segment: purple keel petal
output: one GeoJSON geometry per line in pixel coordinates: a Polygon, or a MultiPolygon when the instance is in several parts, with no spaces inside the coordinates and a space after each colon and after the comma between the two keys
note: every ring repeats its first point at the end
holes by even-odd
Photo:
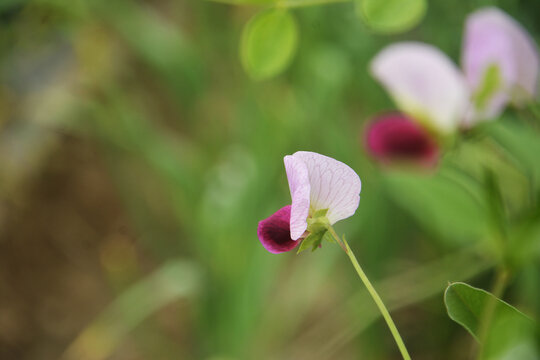
{"type": "Polygon", "coordinates": [[[265,249],[272,253],[280,253],[290,251],[300,243],[300,241],[291,240],[289,221],[290,223],[291,206],[287,205],[269,217],[259,222],[257,231],[258,237],[265,249]]]}
{"type": "MultiPolygon", "coordinates": [[[[301,181],[295,180],[292,184],[289,176],[289,185],[291,188],[291,192],[301,184],[305,189],[310,189],[308,196],[307,208],[301,207],[306,214],[302,221],[305,222],[310,208],[314,211],[324,209],[328,209],[327,217],[331,224],[353,215],[359,205],[361,185],[360,179],[356,173],[350,167],[343,163],[332,158],[317,153],[311,152],[300,151],[285,157],[285,161],[288,177],[290,172],[289,168],[296,169],[295,173],[302,173],[301,181]]],[[[291,214],[291,234],[293,239],[302,235],[298,233],[293,234],[292,229],[295,224],[291,214]]],[[[302,206],[306,205],[305,198],[305,191],[301,196],[302,206]]],[[[293,197],[293,209],[295,200],[293,197]]]]}
{"type": "Polygon", "coordinates": [[[307,219],[310,207],[310,192],[311,188],[308,174],[308,170],[305,164],[292,156],[289,155],[284,157],[284,161],[291,195],[292,202],[291,206],[290,227],[291,238],[294,240],[300,238],[307,228],[307,219]]]}
{"type": "Polygon", "coordinates": [[[469,95],[463,75],[449,58],[437,48],[427,44],[412,42],[404,42],[391,45],[382,50],[374,59],[371,64],[371,71],[375,78],[382,83],[400,109],[412,117],[441,132],[447,133],[455,130],[462,121],[468,106],[469,95]]]}
{"type": "Polygon", "coordinates": [[[513,101],[519,104],[535,96],[537,90],[539,61],[538,51],[532,39],[519,23],[497,8],[489,7],[477,11],[468,16],[466,22],[462,56],[462,63],[468,84],[474,94],[482,85],[487,69],[491,66],[496,65],[501,75],[502,84],[490,98],[488,103],[480,109],[476,109],[473,120],[484,120],[498,115],[509,101],[513,101]]]}
{"type": "Polygon", "coordinates": [[[439,157],[439,149],[436,142],[426,130],[403,114],[397,113],[382,115],[369,124],[366,133],[366,147],[371,156],[376,160],[384,164],[400,162],[404,162],[411,163],[425,167],[431,167],[435,165],[439,157]]]}

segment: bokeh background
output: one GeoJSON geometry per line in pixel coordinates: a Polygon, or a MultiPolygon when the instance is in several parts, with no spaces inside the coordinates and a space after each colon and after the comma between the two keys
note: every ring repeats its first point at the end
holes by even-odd
{"type": "MultiPolygon", "coordinates": [[[[478,136],[448,150],[435,174],[394,173],[368,159],[363,143],[363,130],[368,119],[395,106],[368,72],[368,63],[383,46],[402,39],[434,43],[458,63],[465,15],[483,5],[497,5],[522,23],[536,40],[540,39],[540,2],[535,0],[461,1],[432,0],[420,26],[399,35],[378,35],[365,26],[348,3],[294,9],[300,30],[299,49],[290,67],[281,75],[265,81],[252,81],[243,70],[237,53],[243,25],[262,7],[229,5],[197,0],[0,0],[0,360],[89,359],[209,359],[399,359],[399,353],[384,323],[340,247],[329,244],[314,253],[272,255],[264,250],[256,236],[257,222],[291,201],[282,161],[284,155],[300,150],[315,151],[343,161],[357,171],[363,182],[360,206],[354,216],[337,224],[390,308],[414,359],[467,359],[475,345],[471,336],[447,317],[442,294],[449,281],[464,281],[489,290],[501,254],[490,243],[491,228],[483,204],[488,201],[480,170],[487,162],[500,181],[511,218],[538,219],[538,187],[533,137],[530,151],[512,163],[501,149],[478,136]]],[[[540,311],[539,221],[533,220],[532,250],[515,255],[516,269],[503,298],[533,317],[540,311]]],[[[540,123],[526,112],[508,111],[499,123],[512,122],[537,131],[540,123]]]]}

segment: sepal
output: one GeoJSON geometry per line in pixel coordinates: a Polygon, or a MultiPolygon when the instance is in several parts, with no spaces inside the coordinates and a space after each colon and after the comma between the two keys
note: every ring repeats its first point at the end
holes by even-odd
{"type": "Polygon", "coordinates": [[[297,254],[298,254],[307,249],[311,247],[312,251],[314,251],[321,245],[323,238],[327,232],[326,228],[324,230],[314,233],[310,233],[310,235],[303,240],[297,252],[297,254]]]}
{"type": "Polygon", "coordinates": [[[314,251],[321,246],[323,240],[326,240],[330,242],[334,242],[332,238],[328,232],[328,227],[331,225],[326,215],[328,213],[328,209],[321,209],[314,212],[311,217],[307,219],[307,225],[308,223],[307,231],[309,234],[302,242],[296,254],[298,254],[307,249],[311,247],[311,250],[314,251]]]}
{"type": "Polygon", "coordinates": [[[317,218],[326,217],[327,214],[329,209],[327,207],[326,209],[322,209],[318,210],[313,213],[312,218],[317,218]]]}

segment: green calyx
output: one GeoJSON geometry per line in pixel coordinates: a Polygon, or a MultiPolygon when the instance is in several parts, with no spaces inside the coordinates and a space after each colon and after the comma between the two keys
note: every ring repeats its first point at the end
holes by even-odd
{"type": "Polygon", "coordinates": [[[307,231],[309,234],[302,242],[299,247],[297,254],[309,248],[313,251],[320,247],[323,240],[334,242],[331,235],[328,231],[330,225],[329,221],[326,216],[328,209],[323,209],[312,212],[307,220],[308,228],[307,226],[307,231]]]}
{"type": "Polygon", "coordinates": [[[472,100],[477,110],[481,111],[485,110],[493,96],[500,90],[503,84],[502,74],[499,67],[495,64],[491,64],[485,69],[481,83],[477,90],[473,95],[472,100]]]}

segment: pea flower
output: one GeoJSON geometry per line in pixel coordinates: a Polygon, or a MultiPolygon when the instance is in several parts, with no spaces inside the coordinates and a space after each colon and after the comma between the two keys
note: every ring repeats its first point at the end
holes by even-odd
{"type": "Polygon", "coordinates": [[[381,51],[374,59],[371,65],[371,71],[374,76],[387,90],[399,108],[412,119],[422,125],[443,135],[452,133],[461,127],[469,127],[481,121],[494,118],[502,112],[505,106],[511,103],[519,106],[534,98],[537,88],[539,65],[538,53],[535,45],[531,38],[519,23],[497,8],[489,7],[474,12],[467,18],[462,53],[463,72],[440,50],[430,45],[416,42],[404,42],[391,45],[381,51]]]}
{"type": "Polygon", "coordinates": [[[430,166],[436,163],[438,155],[436,138],[455,133],[458,129],[474,126],[478,122],[496,118],[509,103],[519,106],[535,98],[540,63],[537,49],[532,39],[519,23],[497,8],[487,7],[470,14],[466,21],[462,53],[463,72],[440,50],[430,45],[417,42],[404,42],[391,45],[382,50],[371,63],[371,72],[389,93],[403,115],[394,115],[392,120],[384,116],[380,117],[367,128],[366,145],[370,154],[378,161],[388,163],[406,159],[417,164],[430,166]],[[428,130],[424,132],[410,123],[414,122],[428,130]]]}
{"type": "Polygon", "coordinates": [[[468,92],[463,75],[447,56],[435,47],[417,42],[404,42],[389,46],[381,51],[371,63],[371,72],[376,79],[380,81],[387,90],[402,113],[397,112],[390,115],[378,116],[366,129],[365,144],[369,154],[376,160],[386,165],[404,162],[422,167],[429,168],[437,164],[440,152],[437,139],[433,134],[448,134],[454,131],[462,119],[468,105],[468,92]]]}
{"type": "Polygon", "coordinates": [[[499,115],[510,102],[519,107],[529,100],[534,99],[537,91],[539,64],[538,52],[533,40],[523,27],[519,23],[502,11],[494,7],[487,7],[479,10],[469,15],[466,21],[462,53],[462,64],[468,86],[471,92],[471,108],[465,120],[468,126],[482,120],[491,119],[499,115]]]}
{"type": "Polygon", "coordinates": [[[257,233],[262,244],[269,252],[279,253],[291,250],[300,243],[299,252],[308,247],[314,250],[319,247],[323,239],[333,242],[337,242],[348,256],[355,270],[379,309],[391,332],[404,360],[411,359],[401,336],[385,305],[362,268],[344,236],[340,238],[333,228],[333,224],[354,214],[359,204],[361,187],[361,181],[357,174],[346,164],[326,156],[312,152],[300,151],[284,157],[284,162],[292,200],[292,204],[285,206],[269,217],[259,222],[257,233]]]}
{"type": "Polygon", "coordinates": [[[403,163],[416,165],[421,167],[430,168],[437,164],[439,156],[439,148],[436,142],[428,131],[404,114],[398,113],[391,113],[379,117],[369,124],[367,128],[365,142],[368,153],[375,159],[384,164],[403,163]]]}
{"type": "Polygon", "coordinates": [[[374,77],[381,82],[400,109],[411,118],[424,126],[440,133],[447,134],[453,132],[462,120],[468,105],[469,94],[463,74],[447,56],[434,46],[417,42],[403,42],[388,46],[375,57],[371,64],[371,71],[374,77]]]}
{"type": "Polygon", "coordinates": [[[354,214],[359,205],[361,186],[360,178],[349,166],[332,158],[313,152],[299,151],[293,154],[285,156],[284,161],[292,202],[269,217],[259,222],[257,233],[260,241],[267,251],[274,253],[279,253],[289,251],[296,247],[303,240],[310,243],[314,249],[319,246],[329,226],[354,214]]]}

